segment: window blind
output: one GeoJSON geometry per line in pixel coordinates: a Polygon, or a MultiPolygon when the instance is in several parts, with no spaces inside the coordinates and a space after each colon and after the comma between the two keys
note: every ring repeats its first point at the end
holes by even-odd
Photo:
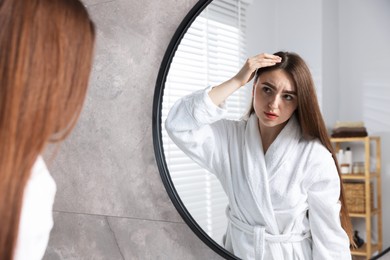
{"type": "MultiPolygon", "coordinates": [[[[169,138],[164,128],[164,123],[170,109],[178,99],[195,91],[211,86],[215,86],[229,79],[237,73],[247,58],[245,40],[246,9],[248,4],[242,0],[215,0],[197,17],[183,38],[175,54],[166,80],[162,105],[162,128],[163,146],[169,171],[177,192],[191,215],[209,236],[221,244],[227,225],[227,219],[225,215],[225,211],[228,201],[224,191],[215,176],[199,166],[184,154],[169,138]]],[[[228,109],[228,118],[237,119],[241,117],[247,109],[250,96],[250,88],[242,88],[229,97],[226,101],[228,109]]]]}

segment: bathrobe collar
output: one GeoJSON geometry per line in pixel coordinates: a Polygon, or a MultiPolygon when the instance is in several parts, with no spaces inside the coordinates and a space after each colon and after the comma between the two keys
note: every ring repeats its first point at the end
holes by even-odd
{"type": "Polygon", "coordinates": [[[283,164],[290,157],[289,154],[295,150],[301,136],[301,129],[294,114],[268,149],[265,156],[264,153],[258,125],[258,119],[255,113],[253,113],[248,120],[245,132],[244,159],[245,174],[252,194],[258,207],[257,208],[262,210],[259,212],[263,217],[267,231],[268,232],[275,235],[279,234],[279,231],[272,204],[269,186],[269,181],[278,171],[283,164]]]}
{"type": "MultiPolygon", "coordinates": [[[[268,173],[268,177],[271,179],[278,171],[283,164],[289,158],[291,153],[295,150],[302,135],[300,127],[297,119],[294,114],[276,138],[272,143],[268,149],[265,155],[265,160],[266,166],[268,173]]],[[[263,148],[260,137],[260,148],[263,148]]],[[[258,136],[261,136],[260,131],[258,136]]],[[[257,120],[257,116],[255,115],[255,116],[257,120]]]]}

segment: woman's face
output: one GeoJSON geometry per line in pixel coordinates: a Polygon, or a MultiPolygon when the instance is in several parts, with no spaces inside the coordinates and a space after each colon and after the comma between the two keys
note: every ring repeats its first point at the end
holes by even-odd
{"type": "Polygon", "coordinates": [[[284,125],[292,115],[296,109],[298,104],[297,99],[296,88],[292,79],[283,69],[277,69],[262,73],[254,84],[253,93],[254,99],[253,104],[255,112],[259,120],[260,127],[273,127],[281,125],[284,126],[284,125]]]}

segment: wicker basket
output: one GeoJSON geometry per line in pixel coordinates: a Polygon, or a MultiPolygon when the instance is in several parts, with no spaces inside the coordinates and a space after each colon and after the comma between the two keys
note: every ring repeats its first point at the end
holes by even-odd
{"type": "MultiPolygon", "coordinates": [[[[346,202],[348,209],[350,213],[365,213],[365,204],[366,200],[365,195],[365,183],[363,182],[344,182],[343,185],[345,193],[346,202]]],[[[374,184],[370,183],[370,192],[371,210],[373,210],[374,206],[374,202],[373,185],[374,184]]]]}

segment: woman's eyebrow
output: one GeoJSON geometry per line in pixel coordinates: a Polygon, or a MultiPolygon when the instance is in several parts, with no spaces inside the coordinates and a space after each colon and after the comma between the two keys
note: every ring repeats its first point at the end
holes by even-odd
{"type": "MultiPolygon", "coordinates": [[[[272,83],[268,82],[262,82],[262,84],[266,85],[274,90],[278,90],[277,89],[272,83]]],[[[297,95],[296,91],[284,90],[283,89],[282,93],[285,93],[293,95],[297,95]]]]}
{"type": "Polygon", "coordinates": [[[293,95],[297,95],[296,91],[293,91],[285,90],[281,92],[289,94],[293,95]]]}

